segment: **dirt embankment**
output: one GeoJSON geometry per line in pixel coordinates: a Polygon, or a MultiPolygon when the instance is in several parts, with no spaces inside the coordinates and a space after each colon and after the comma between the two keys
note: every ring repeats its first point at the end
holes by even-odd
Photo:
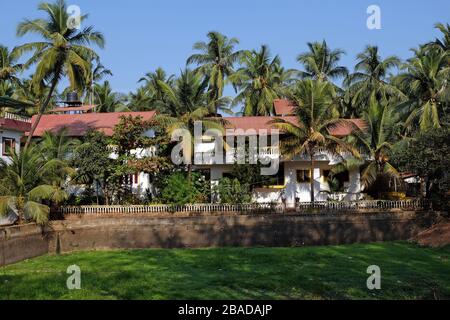
{"type": "Polygon", "coordinates": [[[417,236],[414,240],[420,245],[434,247],[441,247],[445,246],[450,245],[450,218],[442,218],[430,228],[421,232],[417,236]]]}

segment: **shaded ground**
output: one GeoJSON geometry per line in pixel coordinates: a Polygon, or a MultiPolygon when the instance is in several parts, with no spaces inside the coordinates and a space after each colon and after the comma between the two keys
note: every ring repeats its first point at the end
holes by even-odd
{"type": "Polygon", "coordinates": [[[292,248],[228,248],[206,249],[157,249],[83,252],[58,256],[45,256],[0,268],[0,300],[5,299],[435,299],[450,298],[450,247],[440,248],[424,248],[404,242],[361,244],[339,246],[292,248]],[[82,290],[67,290],[66,285],[66,268],[74,263],[81,267],[82,290]],[[366,286],[367,268],[371,265],[378,265],[381,269],[381,290],[369,291],[366,286]]]}
{"type": "Polygon", "coordinates": [[[434,225],[430,228],[418,234],[418,235],[414,240],[420,245],[424,246],[437,247],[441,247],[450,245],[450,220],[444,219],[438,223],[434,225]]]}

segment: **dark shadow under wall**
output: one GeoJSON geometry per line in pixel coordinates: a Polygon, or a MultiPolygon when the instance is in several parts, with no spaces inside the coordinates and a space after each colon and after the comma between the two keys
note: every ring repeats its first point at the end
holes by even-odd
{"type": "Polygon", "coordinates": [[[436,218],[436,213],[418,212],[402,212],[385,213],[310,215],[282,214],[188,216],[181,217],[168,214],[158,217],[143,214],[139,215],[122,215],[107,217],[70,217],[63,221],[55,221],[44,230],[34,224],[16,226],[0,229],[0,266],[49,253],[54,254],[83,250],[145,248],[181,248],[237,246],[261,246],[280,247],[347,244],[359,242],[371,242],[409,239],[430,226],[436,218]]]}

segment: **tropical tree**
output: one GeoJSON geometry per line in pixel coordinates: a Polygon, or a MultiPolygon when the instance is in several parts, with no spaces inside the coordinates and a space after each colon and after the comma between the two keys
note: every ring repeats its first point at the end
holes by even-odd
{"type": "Polygon", "coordinates": [[[57,204],[67,199],[67,193],[59,186],[60,176],[64,175],[68,168],[64,162],[56,159],[47,160],[41,155],[36,146],[31,146],[18,153],[11,149],[11,160],[10,165],[0,159],[0,215],[6,215],[14,212],[18,217],[20,223],[23,219],[28,220],[33,220],[40,224],[44,224],[48,221],[50,210],[48,204],[57,204]]]}
{"type": "Polygon", "coordinates": [[[113,91],[110,85],[109,81],[104,81],[103,84],[95,84],[94,95],[94,103],[96,106],[96,112],[112,112],[121,111],[126,108],[125,103],[126,97],[118,93],[113,91]]]}
{"type": "Polygon", "coordinates": [[[357,113],[361,113],[372,95],[378,102],[382,99],[386,100],[392,97],[396,97],[400,99],[405,99],[404,94],[394,85],[390,83],[388,77],[391,70],[400,66],[400,59],[395,56],[390,56],[382,60],[377,46],[367,46],[363,52],[357,55],[357,63],[355,67],[355,72],[349,75],[344,82],[348,89],[348,93],[352,98],[352,104],[358,109],[357,113]]]}
{"type": "MultiPolygon", "coordinates": [[[[186,69],[176,81],[173,88],[166,83],[159,81],[158,83],[163,89],[166,100],[158,105],[158,109],[162,113],[154,117],[153,123],[162,128],[170,137],[175,130],[186,130],[190,135],[192,144],[189,146],[193,148],[194,138],[194,123],[197,121],[202,121],[203,128],[223,130],[223,126],[227,122],[220,117],[215,118],[210,116],[214,114],[214,110],[210,107],[220,104],[225,98],[220,98],[219,103],[209,104],[205,84],[201,79],[201,75],[186,69]]],[[[191,176],[192,166],[188,163],[189,180],[191,176]]]]}
{"type": "Polygon", "coordinates": [[[174,82],[174,75],[167,76],[166,72],[163,69],[159,67],[154,72],[150,72],[146,73],[144,77],[140,78],[138,82],[145,82],[145,89],[147,90],[153,101],[164,101],[164,93],[161,87],[158,82],[162,82],[167,84],[169,86],[173,86],[174,82]]]}
{"type": "Polygon", "coordinates": [[[38,145],[39,150],[43,157],[48,161],[55,159],[62,161],[69,161],[72,156],[75,149],[80,143],[80,141],[74,138],[68,136],[68,128],[61,128],[58,132],[54,133],[48,131],[44,133],[38,145]]]}
{"type": "Polygon", "coordinates": [[[174,117],[181,116],[185,113],[191,112],[201,107],[208,110],[207,114],[211,115],[215,114],[216,110],[215,108],[226,109],[226,107],[229,103],[229,99],[226,97],[222,97],[215,101],[208,100],[207,85],[203,80],[200,74],[185,68],[181,73],[180,77],[175,80],[173,85],[158,79],[157,83],[164,96],[164,99],[155,101],[154,104],[156,109],[162,114],[170,115],[174,117]]]}
{"type": "Polygon", "coordinates": [[[153,100],[147,89],[145,87],[141,87],[137,89],[135,93],[131,92],[129,95],[129,101],[127,105],[127,108],[133,111],[146,111],[154,109],[153,100]]]}
{"type": "MultiPolygon", "coordinates": [[[[364,160],[358,159],[348,159],[343,163],[345,168],[354,165],[361,166],[361,181],[364,189],[368,189],[379,177],[386,177],[396,179],[400,177],[396,169],[389,161],[389,155],[395,143],[397,142],[402,124],[401,124],[398,113],[395,112],[395,104],[387,100],[378,101],[373,95],[369,100],[369,105],[366,111],[363,112],[362,118],[365,122],[365,126],[364,130],[355,130],[350,140],[358,149],[360,153],[364,155],[364,160]]],[[[334,170],[339,172],[339,166],[334,170]]]]}
{"type": "Polygon", "coordinates": [[[323,81],[328,80],[333,80],[345,77],[347,76],[348,72],[346,67],[338,65],[340,59],[346,52],[338,48],[333,50],[329,48],[325,40],[322,43],[318,42],[307,43],[309,50],[310,51],[299,54],[296,60],[303,65],[305,71],[300,71],[300,76],[303,78],[310,78],[323,81]]]}
{"type": "Polygon", "coordinates": [[[17,63],[17,56],[13,55],[6,46],[0,45],[0,82],[8,81],[14,84],[20,84],[20,79],[16,76],[22,69],[22,64],[17,63]]]}
{"type": "Polygon", "coordinates": [[[286,79],[286,74],[280,74],[281,70],[284,73],[284,69],[280,67],[281,63],[279,56],[271,58],[269,48],[263,44],[259,51],[252,50],[244,53],[241,61],[242,67],[235,72],[230,78],[236,84],[240,91],[234,100],[234,104],[243,103],[243,113],[245,116],[270,115],[274,115],[273,102],[274,100],[283,96],[283,79],[286,79]]]}
{"type": "Polygon", "coordinates": [[[437,47],[443,50],[444,51],[450,51],[450,24],[437,23],[436,22],[435,27],[437,29],[442,33],[443,37],[442,39],[437,39],[434,41],[428,44],[431,47],[437,47]]]}
{"type": "Polygon", "coordinates": [[[315,198],[314,191],[314,178],[315,159],[319,152],[325,152],[340,157],[346,153],[350,153],[356,157],[360,157],[359,153],[355,147],[348,142],[331,134],[333,129],[341,127],[352,128],[356,126],[351,121],[340,118],[335,105],[336,101],[334,87],[331,83],[318,80],[306,79],[298,82],[294,90],[288,94],[288,98],[296,104],[295,113],[298,120],[294,123],[285,119],[277,118],[270,122],[277,128],[284,133],[280,146],[281,153],[285,159],[291,159],[295,156],[300,155],[308,156],[310,160],[310,173],[311,203],[315,198]]]}
{"type": "Polygon", "coordinates": [[[86,95],[89,99],[89,102],[92,104],[95,98],[95,91],[97,83],[107,76],[111,76],[113,75],[112,71],[108,69],[102,64],[97,60],[91,58],[91,71],[86,77],[85,81],[86,95]]]}
{"type": "MultiPolygon", "coordinates": [[[[69,16],[65,0],[58,0],[54,3],[42,3],[38,5],[38,9],[46,14],[46,19],[40,18],[32,20],[26,19],[17,26],[17,35],[36,34],[41,37],[42,41],[29,43],[16,47],[13,51],[15,56],[20,56],[26,53],[32,52],[32,56],[23,66],[28,67],[37,64],[32,80],[34,86],[41,86],[43,81],[50,88],[47,96],[42,102],[37,117],[33,124],[25,146],[26,149],[31,141],[34,132],[48,106],[54,92],[61,78],[67,75],[72,90],[82,91],[84,81],[90,72],[90,59],[99,57],[94,51],[87,46],[92,43],[102,48],[104,47],[104,36],[99,32],[95,31],[91,25],[80,30],[68,27],[69,16]]],[[[89,16],[85,14],[80,17],[81,24],[89,16]]]]}
{"type": "Polygon", "coordinates": [[[207,36],[209,40],[208,42],[196,42],[192,48],[201,52],[194,54],[187,59],[187,64],[196,64],[200,67],[196,69],[203,74],[208,82],[208,96],[210,102],[219,100],[223,95],[223,90],[225,86],[227,78],[234,73],[234,66],[242,54],[242,51],[236,51],[235,46],[240,42],[235,38],[229,38],[218,32],[208,32],[207,36]]]}
{"type": "Polygon", "coordinates": [[[448,63],[449,53],[441,50],[432,49],[434,50],[415,50],[415,57],[411,58],[404,66],[405,71],[397,76],[395,82],[399,87],[408,97],[406,101],[399,105],[399,110],[408,115],[405,121],[406,127],[414,129],[418,124],[421,131],[425,131],[431,128],[437,128],[441,127],[440,118],[444,116],[447,110],[450,99],[450,85],[448,79],[450,79],[450,66],[448,63]]]}

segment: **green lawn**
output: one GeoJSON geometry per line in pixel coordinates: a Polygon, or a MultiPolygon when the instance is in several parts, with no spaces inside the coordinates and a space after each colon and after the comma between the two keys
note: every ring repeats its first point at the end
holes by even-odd
{"type": "Polygon", "coordinates": [[[392,242],[380,244],[360,244],[341,246],[295,248],[231,248],[209,249],[157,249],[83,252],[58,256],[45,256],[0,268],[0,300],[5,299],[356,299],[421,299],[450,298],[450,247],[439,249],[422,248],[403,242],[392,242]],[[68,290],[66,286],[66,268],[73,263],[81,267],[82,290],[68,290]],[[368,265],[380,265],[382,275],[381,290],[370,291],[366,288],[367,270],[368,265]]]}

